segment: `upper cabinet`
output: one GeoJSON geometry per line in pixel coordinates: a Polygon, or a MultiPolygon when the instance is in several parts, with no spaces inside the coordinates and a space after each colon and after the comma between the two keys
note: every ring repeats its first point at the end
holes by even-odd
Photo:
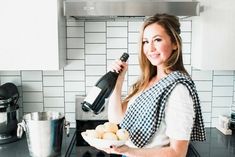
{"type": "Polygon", "coordinates": [[[0,23],[0,70],[58,70],[64,66],[66,61],[66,28],[65,17],[63,14],[63,0],[7,0],[1,1],[0,18],[1,22],[0,23]]]}
{"type": "Polygon", "coordinates": [[[193,17],[192,22],[192,66],[199,69],[206,70],[235,70],[235,10],[235,0],[201,0],[200,2],[203,7],[203,11],[201,13],[199,17],[193,17]]]}

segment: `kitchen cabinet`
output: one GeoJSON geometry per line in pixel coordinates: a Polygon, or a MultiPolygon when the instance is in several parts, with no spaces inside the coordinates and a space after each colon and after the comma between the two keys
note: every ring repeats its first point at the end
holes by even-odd
{"type": "Polygon", "coordinates": [[[58,70],[64,66],[66,61],[66,28],[65,17],[63,11],[63,0],[7,0],[1,1],[0,18],[1,19],[0,26],[0,70],[58,70]]]}
{"type": "Polygon", "coordinates": [[[223,0],[225,1],[217,0],[200,0],[200,5],[203,6],[203,10],[200,14],[200,16],[196,16],[192,18],[192,66],[198,69],[207,70],[235,70],[235,27],[234,28],[235,22],[234,18],[235,16],[235,10],[234,8],[235,4],[235,0],[223,0]]]}

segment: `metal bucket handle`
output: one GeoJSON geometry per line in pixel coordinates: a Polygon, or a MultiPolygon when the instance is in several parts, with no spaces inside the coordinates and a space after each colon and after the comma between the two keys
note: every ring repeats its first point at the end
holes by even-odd
{"type": "Polygon", "coordinates": [[[20,138],[22,137],[24,130],[26,133],[26,124],[24,120],[22,120],[22,122],[17,124],[17,137],[20,138]]]}
{"type": "Polygon", "coordinates": [[[66,128],[66,133],[67,137],[69,137],[70,129],[70,122],[65,120],[64,127],[65,130],[66,128]]]}

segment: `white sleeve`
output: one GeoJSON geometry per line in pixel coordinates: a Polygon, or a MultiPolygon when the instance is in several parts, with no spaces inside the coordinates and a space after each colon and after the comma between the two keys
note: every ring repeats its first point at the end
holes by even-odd
{"type": "Polygon", "coordinates": [[[190,135],[192,130],[194,113],[192,97],[191,97],[187,88],[187,87],[181,84],[178,84],[173,90],[170,95],[167,101],[165,111],[166,132],[166,135],[170,138],[177,140],[190,140],[190,135]]]}

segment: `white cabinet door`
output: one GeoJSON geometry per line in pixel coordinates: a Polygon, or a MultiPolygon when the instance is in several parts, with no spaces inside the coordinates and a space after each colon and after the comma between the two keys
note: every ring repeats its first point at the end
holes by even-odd
{"type": "Polygon", "coordinates": [[[206,70],[235,70],[235,10],[235,0],[201,0],[201,5],[204,6],[204,10],[199,16],[192,19],[192,66],[199,69],[206,70]]]}
{"type": "Polygon", "coordinates": [[[63,0],[7,0],[1,1],[0,14],[0,70],[57,70],[64,66],[65,62],[66,50],[66,39],[65,41],[66,33],[65,18],[63,15],[63,0]]]}

